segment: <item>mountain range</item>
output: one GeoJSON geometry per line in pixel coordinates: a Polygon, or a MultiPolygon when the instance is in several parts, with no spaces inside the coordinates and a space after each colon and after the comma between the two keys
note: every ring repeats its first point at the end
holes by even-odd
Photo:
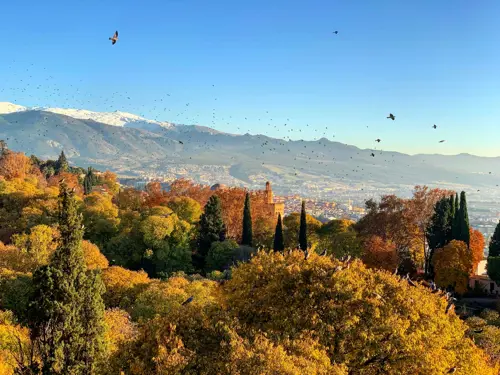
{"type": "Polygon", "coordinates": [[[381,190],[385,192],[409,189],[416,184],[475,190],[494,189],[500,184],[500,157],[490,158],[463,154],[451,156],[437,155],[408,155],[396,152],[367,150],[322,138],[314,141],[291,141],[250,134],[238,135],[225,133],[206,127],[195,125],[185,125],[149,120],[136,115],[118,111],[105,113],[76,109],[44,108],[29,108],[8,103],[0,103],[0,139],[6,140],[9,148],[44,158],[55,158],[63,149],[72,164],[112,170],[123,176],[139,176],[173,178],[188,177],[202,183],[221,183],[252,187],[260,186],[268,179],[284,193],[292,192],[313,195],[323,194],[324,190],[347,190],[358,191],[381,190]]]}

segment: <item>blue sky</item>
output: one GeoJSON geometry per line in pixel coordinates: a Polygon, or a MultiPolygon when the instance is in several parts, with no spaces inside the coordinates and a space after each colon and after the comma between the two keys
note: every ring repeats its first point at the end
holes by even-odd
{"type": "Polygon", "coordinates": [[[498,24],[500,5],[499,0],[412,1],[244,0],[78,1],[29,1],[2,3],[2,21],[0,25],[0,100],[30,106],[52,106],[107,111],[121,110],[160,120],[210,126],[223,131],[305,139],[327,138],[365,148],[375,147],[409,153],[469,153],[488,156],[500,156],[500,35],[498,24]],[[118,29],[120,39],[114,47],[107,40],[118,29]],[[385,119],[389,112],[396,114],[396,122],[385,119]],[[382,138],[380,146],[373,141],[382,138]]]}

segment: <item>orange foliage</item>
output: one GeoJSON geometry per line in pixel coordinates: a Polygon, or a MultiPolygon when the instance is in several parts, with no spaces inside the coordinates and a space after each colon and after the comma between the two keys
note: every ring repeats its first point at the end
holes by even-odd
{"type": "Polygon", "coordinates": [[[31,169],[31,162],[29,158],[20,152],[15,152],[9,151],[4,153],[0,159],[0,175],[9,180],[16,178],[24,179],[29,173],[31,169]]]}
{"type": "Polygon", "coordinates": [[[380,236],[370,236],[364,243],[364,248],[365,252],[362,259],[365,264],[370,267],[384,269],[390,271],[395,270],[398,265],[398,258],[395,245],[389,240],[384,241],[380,236]]]}
{"type": "Polygon", "coordinates": [[[148,276],[144,271],[133,271],[117,266],[113,266],[103,270],[102,276],[106,289],[104,300],[107,307],[116,307],[118,306],[124,308],[129,307],[134,303],[137,296],[151,281],[148,276]]]}
{"type": "Polygon", "coordinates": [[[64,178],[67,185],[70,189],[74,188],[77,195],[82,196],[83,194],[83,190],[79,183],[77,175],[67,172],[61,172],[60,174],[56,175],[50,177],[47,182],[49,187],[57,187],[59,186],[62,179],[64,178]]]}
{"type": "Polygon", "coordinates": [[[472,228],[470,228],[470,243],[469,247],[472,254],[473,272],[477,269],[479,262],[484,259],[484,255],[485,241],[483,234],[479,231],[472,228]]]}

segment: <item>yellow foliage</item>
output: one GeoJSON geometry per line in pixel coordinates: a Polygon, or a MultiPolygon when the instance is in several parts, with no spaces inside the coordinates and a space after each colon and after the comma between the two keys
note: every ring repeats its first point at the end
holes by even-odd
{"type": "Polygon", "coordinates": [[[126,311],[116,308],[106,310],[104,316],[106,329],[105,334],[105,341],[108,355],[110,355],[117,351],[119,345],[132,340],[136,334],[136,328],[131,321],[130,316],[126,311]]]}
{"type": "Polygon", "coordinates": [[[143,292],[138,295],[133,311],[134,318],[151,318],[157,315],[167,316],[173,309],[177,309],[181,304],[191,296],[195,297],[190,305],[201,307],[216,303],[217,297],[217,283],[208,279],[196,280],[191,282],[183,277],[172,277],[165,281],[158,281],[150,283],[148,287],[143,292]]]}
{"type": "Polygon", "coordinates": [[[493,374],[495,370],[487,366],[484,353],[472,345],[464,336],[465,326],[454,313],[445,314],[446,301],[443,297],[430,293],[428,289],[420,286],[412,287],[405,281],[387,272],[370,270],[357,260],[347,269],[345,264],[328,257],[322,257],[312,254],[306,262],[302,252],[295,251],[289,255],[262,252],[248,263],[241,265],[232,271],[232,279],[224,285],[226,300],[230,312],[251,330],[260,330],[277,339],[298,339],[303,332],[311,332],[326,349],[333,363],[345,363],[351,372],[358,374],[376,374],[382,369],[384,374],[442,374],[452,367],[458,366],[457,374],[493,374]]]}
{"type": "Polygon", "coordinates": [[[30,234],[18,234],[12,236],[12,241],[19,251],[19,256],[24,256],[25,260],[24,262],[27,267],[28,268],[16,270],[27,272],[28,271],[34,271],[36,268],[49,262],[50,257],[57,247],[57,242],[59,234],[57,230],[46,225],[38,225],[30,229],[30,234]]]}
{"type": "Polygon", "coordinates": [[[88,269],[104,269],[109,267],[109,263],[106,257],[102,254],[97,246],[89,241],[83,240],[82,243],[82,249],[84,253],[85,262],[88,269]]]}
{"type": "Polygon", "coordinates": [[[467,292],[468,278],[472,271],[472,257],[471,253],[464,242],[453,240],[443,248],[436,250],[432,260],[434,266],[435,276],[435,282],[439,287],[446,288],[450,286],[453,287],[456,292],[461,293],[467,292]]]}
{"type": "Polygon", "coordinates": [[[29,330],[13,323],[14,318],[11,312],[7,311],[0,311],[0,375],[12,375],[17,367],[17,360],[19,357],[19,344],[20,342],[23,348],[27,345],[29,336],[29,330]]]}
{"type": "Polygon", "coordinates": [[[103,270],[102,276],[106,289],[104,296],[104,300],[107,307],[119,307],[126,308],[130,306],[134,303],[137,296],[142,290],[144,290],[151,281],[145,271],[133,271],[117,266],[112,266],[103,270]]]}

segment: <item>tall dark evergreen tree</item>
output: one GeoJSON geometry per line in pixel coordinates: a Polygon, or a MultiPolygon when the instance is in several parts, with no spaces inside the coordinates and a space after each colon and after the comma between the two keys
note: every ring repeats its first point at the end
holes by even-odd
{"type": "Polygon", "coordinates": [[[212,244],[217,241],[224,241],[226,237],[226,228],[223,220],[222,213],[221,202],[219,197],[213,194],[208,201],[204,208],[204,213],[201,215],[199,223],[199,231],[197,241],[198,252],[193,257],[193,264],[197,270],[203,271],[205,267],[206,257],[212,244]]]}
{"type": "Polygon", "coordinates": [[[92,191],[93,186],[95,182],[96,176],[95,176],[91,167],[89,167],[83,181],[84,194],[87,195],[91,193],[92,191]]]}
{"type": "Polygon", "coordinates": [[[299,239],[299,243],[300,249],[304,250],[303,251],[307,250],[308,246],[307,239],[307,227],[306,216],[305,201],[302,201],[301,214],[300,218],[299,239]]]}
{"type": "Polygon", "coordinates": [[[490,241],[489,248],[488,256],[491,257],[500,257],[500,220],[496,227],[493,235],[490,241]]]}
{"type": "Polygon", "coordinates": [[[432,277],[433,275],[432,258],[436,250],[445,246],[449,242],[451,227],[450,217],[451,213],[451,206],[449,198],[443,198],[436,203],[436,204],[434,213],[427,229],[427,239],[429,247],[429,253],[425,263],[426,273],[432,277]]]}
{"type": "Polygon", "coordinates": [[[86,270],[83,251],[81,245],[83,235],[82,218],[77,212],[77,204],[73,192],[68,190],[66,184],[61,184],[59,211],[59,220],[60,242],[49,265],[38,268],[33,275],[34,294],[30,304],[28,324],[31,330],[31,340],[41,360],[41,368],[33,371],[44,375],[53,374],[94,374],[96,370],[96,363],[101,359],[104,346],[103,340],[104,328],[103,324],[104,308],[102,297],[104,286],[98,273],[86,270]]]}
{"type": "Polygon", "coordinates": [[[273,249],[275,251],[284,251],[285,248],[283,230],[281,214],[278,214],[278,218],[276,226],[274,238],[273,249]]]}
{"type": "Polygon", "coordinates": [[[460,231],[458,240],[465,242],[469,247],[470,243],[470,230],[468,212],[466,198],[466,193],[462,190],[460,197],[460,208],[458,212],[459,218],[459,225],[460,231]]]}
{"type": "Polygon", "coordinates": [[[253,238],[252,221],[251,214],[250,199],[250,195],[247,191],[245,199],[243,215],[243,222],[242,241],[242,245],[252,246],[253,238]]]}
{"type": "Polygon", "coordinates": [[[456,192],[455,197],[454,210],[454,214],[452,226],[452,239],[458,239],[460,236],[460,220],[459,213],[460,203],[458,195],[456,192]]]}
{"type": "Polygon", "coordinates": [[[57,168],[56,169],[56,173],[67,172],[69,171],[69,165],[66,157],[63,150],[61,153],[56,163],[57,168]]]}

